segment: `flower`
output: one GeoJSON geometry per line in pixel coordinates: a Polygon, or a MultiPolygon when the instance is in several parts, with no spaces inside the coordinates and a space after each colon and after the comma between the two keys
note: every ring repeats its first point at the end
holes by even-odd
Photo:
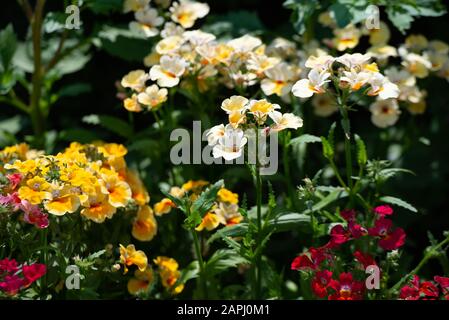
{"type": "Polygon", "coordinates": [[[124,273],[125,275],[128,271],[128,267],[132,265],[136,265],[140,271],[144,271],[147,267],[148,265],[148,261],[147,257],[144,252],[140,250],[136,250],[134,245],[130,244],[126,248],[122,245],[120,243],[120,249],[119,247],[120,255],[120,263],[124,265],[124,273]]]}
{"type": "Polygon", "coordinates": [[[22,266],[22,272],[24,276],[24,286],[26,287],[28,286],[46,274],[46,265],[44,264],[35,263],[31,265],[26,265],[22,266]]]}
{"type": "Polygon", "coordinates": [[[221,108],[229,114],[231,114],[235,112],[237,112],[241,113],[246,110],[247,106],[249,100],[247,98],[240,96],[236,96],[234,95],[229,98],[225,99],[222,103],[221,108]]]}
{"type": "Polygon", "coordinates": [[[162,216],[160,215],[166,214],[170,212],[172,208],[175,208],[176,206],[173,201],[168,198],[165,198],[163,199],[154,205],[154,213],[158,216],[162,216]]]}
{"type": "Polygon", "coordinates": [[[14,259],[5,258],[1,260],[0,261],[0,274],[4,273],[2,272],[10,273],[14,273],[18,271],[18,264],[16,260],[14,259]]]}
{"type": "Polygon", "coordinates": [[[20,289],[21,289],[24,284],[24,280],[20,277],[17,275],[6,275],[2,281],[0,281],[0,290],[5,292],[7,295],[12,296],[16,295],[20,289]]]}
{"type": "Polygon", "coordinates": [[[279,96],[286,96],[290,91],[292,86],[292,82],[295,76],[295,74],[292,69],[288,64],[283,62],[284,63],[280,63],[264,72],[267,78],[263,79],[261,82],[261,88],[265,95],[270,95],[275,94],[279,96]]]}
{"type": "Polygon", "coordinates": [[[213,209],[213,214],[214,212],[217,216],[220,223],[227,226],[230,225],[238,224],[239,223],[243,220],[243,216],[240,214],[238,205],[236,204],[230,203],[220,202],[217,207],[213,209]]]}
{"type": "Polygon", "coordinates": [[[382,217],[393,214],[393,209],[388,205],[382,205],[375,207],[373,210],[375,213],[382,217]]]}
{"type": "Polygon", "coordinates": [[[83,208],[80,213],[87,218],[95,222],[100,223],[104,222],[106,218],[111,218],[116,212],[116,207],[110,204],[107,196],[101,193],[96,193],[95,196],[89,198],[86,203],[83,203],[83,208]]]}
{"type": "Polygon", "coordinates": [[[131,30],[135,30],[143,34],[147,37],[154,37],[159,33],[159,29],[157,27],[163,24],[164,20],[163,18],[159,16],[157,10],[150,8],[145,8],[147,9],[142,9],[135,12],[135,19],[138,21],[132,21],[129,26],[131,30]]]}
{"type": "Polygon", "coordinates": [[[364,284],[363,282],[354,280],[352,274],[344,272],[339,275],[339,281],[335,281],[331,282],[330,287],[336,291],[327,298],[330,300],[361,300],[363,296],[363,292],[364,284]]]}
{"type": "Polygon", "coordinates": [[[314,95],[312,99],[312,104],[314,108],[314,114],[321,117],[327,117],[338,111],[338,107],[335,101],[330,95],[324,94],[322,95],[314,95]]]}
{"type": "Polygon", "coordinates": [[[400,290],[399,299],[408,300],[421,300],[434,299],[438,298],[439,294],[438,288],[434,284],[429,281],[420,282],[418,275],[413,275],[411,279],[407,285],[403,286],[400,290]]]}
{"type": "Polygon", "coordinates": [[[311,247],[307,252],[296,257],[293,261],[291,265],[291,270],[308,270],[306,269],[316,270],[322,262],[326,259],[326,255],[323,248],[315,248],[311,247]]]}
{"type": "Polygon", "coordinates": [[[379,28],[373,28],[369,30],[369,41],[371,45],[383,45],[387,44],[390,38],[391,34],[391,33],[388,26],[385,22],[381,21],[379,25],[379,28]]]}
{"type": "Polygon", "coordinates": [[[122,78],[121,83],[122,86],[126,88],[130,88],[136,91],[142,91],[145,87],[145,83],[148,79],[148,74],[144,73],[146,72],[142,70],[135,70],[130,72],[122,78]]]}
{"type": "Polygon", "coordinates": [[[50,213],[56,215],[60,216],[68,213],[72,213],[78,210],[80,203],[79,197],[75,193],[74,195],[69,187],[62,187],[52,190],[51,195],[52,195],[50,200],[45,201],[44,206],[45,210],[50,213]]]}
{"type": "Polygon", "coordinates": [[[124,1],[123,12],[126,13],[127,13],[131,11],[135,12],[141,10],[145,9],[148,5],[150,1],[151,0],[126,0],[124,1]]]}
{"type": "Polygon", "coordinates": [[[140,104],[138,103],[137,94],[133,94],[130,98],[126,98],[123,103],[125,109],[131,112],[139,112],[143,110],[140,104]]]}
{"type": "Polygon", "coordinates": [[[434,281],[438,283],[441,288],[442,294],[443,294],[445,299],[448,300],[449,300],[449,278],[447,277],[435,276],[434,279],[434,281]]]}
{"type": "Polygon", "coordinates": [[[218,125],[217,125],[207,130],[206,135],[208,141],[208,145],[212,146],[216,144],[220,138],[224,136],[225,132],[225,126],[222,124],[218,125]]]}
{"type": "Polygon", "coordinates": [[[355,259],[363,266],[363,270],[365,271],[369,266],[373,266],[377,265],[377,264],[375,260],[370,254],[361,252],[362,251],[355,251],[354,254],[353,253],[355,259]]]}
{"type": "Polygon", "coordinates": [[[148,192],[145,187],[137,172],[133,170],[127,170],[126,173],[126,180],[131,188],[132,198],[139,206],[142,206],[148,203],[150,199],[148,192]]]}
{"type": "Polygon", "coordinates": [[[132,229],[132,233],[133,237],[140,241],[149,241],[153,239],[157,232],[157,223],[152,210],[148,205],[145,205],[140,207],[137,213],[137,217],[133,223],[132,229]]]}
{"type": "Polygon", "coordinates": [[[388,78],[379,73],[375,73],[368,81],[371,87],[367,94],[370,96],[377,96],[383,100],[391,98],[397,98],[399,95],[399,89],[397,85],[389,81],[388,78]]]}
{"type": "Polygon", "coordinates": [[[260,99],[262,100],[252,100],[249,102],[248,111],[251,114],[253,114],[256,120],[259,124],[262,124],[266,119],[268,115],[268,114],[277,109],[280,109],[280,106],[277,104],[273,104],[269,102],[265,99],[260,99]]]}
{"type": "Polygon", "coordinates": [[[136,295],[142,292],[145,292],[153,281],[154,276],[153,275],[153,270],[149,267],[148,267],[143,271],[139,270],[135,270],[134,277],[129,280],[127,284],[127,288],[129,293],[132,295],[136,295]]]}
{"type": "Polygon", "coordinates": [[[292,113],[287,113],[283,114],[277,111],[273,111],[269,113],[269,117],[272,119],[275,124],[272,128],[272,130],[276,131],[280,131],[286,129],[295,129],[295,130],[303,126],[303,120],[299,117],[295,115],[292,113]]]}
{"type": "Polygon", "coordinates": [[[258,47],[262,44],[262,41],[258,38],[249,35],[245,35],[238,38],[233,39],[227,43],[227,45],[234,49],[236,53],[243,54],[247,53],[258,47]]]}
{"type": "Polygon", "coordinates": [[[176,260],[172,258],[162,256],[158,256],[157,258],[152,261],[158,266],[159,270],[159,274],[162,281],[162,285],[166,288],[171,291],[172,294],[179,294],[184,288],[184,284],[181,284],[175,287],[174,286],[178,280],[180,276],[180,272],[178,269],[179,266],[176,260]]]}
{"type": "Polygon", "coordinates": [[[184,40],[181,36],[177,35],[173,35],[165,38],[158,42],[155,48],[158,55],[171,55],[175,53],[179,50],[181,46],[184,42],[184,40]]]}
{"type": "Polygon", "coordinates": [[[398,120],[401,113],[396,99],[388,99],[386,100],[379,100],[371,104],[370,108],[371,116],[371,120],[376,127],[385,128],[394,125],[398,120]]]}
{"type": "Polygon", "coordinates": [[[175,22],[180,24],[184,28],[188,28],[192,27],[197,19],[205,17],[209,12],[209,6],[206,4],[188,0],[181,0],[178,2],[174,2],[170,9],[171,15],[171,19],[175,22]]]}
{"type": "Polygon", "coordinates": [[[308,75],[308,79],[302,79],[295,83],[292,88],[292,91],[295,96],[302,98],[306,98],[310,97],[314,94],[320,94],[325,92],[324,86],[327,82],[331,82],[329,81],[330,73],[325,70],[319,71],[316,69],[312,69],[308,75]]]}
{"type": "Polygon", "coordinates": [[[334,32],[335,37],[334,40],[334,45],[338,51],[342,51],[356,47],[359,42],[360,36],[360,30],[357,29],[354,25],[350,24],[343,29],[335,29],[334,32]]]}
{"type": "Polygon", "coordinates": [[[209,212],[207,213],[206,213],[202,219],[201,223],[194,229],[197,231],[201,231],[204,229],[210,231],[216,228],[217,228],[220,223],[220,220],[216,214],[209,212]]]}
{"type": "Polygon", "coordinates": [[[324,270],[322,271],[318,271],[313,279],[311,283],[313,292],[317,297],[322,298],[326,297],[328,294],[328,289],[331,285],[336,286],[332,283],[336,281],[332,279],[332,272],[328,270],[324,270]]]}
{"type": "Polygon", "coordinates": [[[42,203],[43,200],[47,199],[51,199],[51,193],[49,192],[51,188],[49,183],[43,178],[38,176],[36,176],[26,181],[26,186],[19,187],[18,194],[19,198],[23,200],[28,200],[32,204],[36,205],[42,203]]]}
{"type": "Polygon", "coordinates": [[[160,65],[154,65],[150,70],[150,76],[151,80],[156,81],[159,86],[164,87],[172,87],[177,85],[180,81],[180,77],[184,74],[186,66],[186,62],[181,58],[176,56],[172,57],[165,55],[160,58],[160,65]]]}
{"type": "Polygon", "coordinates": [[[232,160],[238,158],[242,155],[242,151],[244,146],[247,142],[247,138],[244,136],[244,132],[240,129],[235,129],[228,125],[225,127],[225,131],[223,136],[219,138],[213,148],[213,157],[218,158],[222,157],[226,160],[232,160]]]}
{"type": "Polygon", "coordinates": [[[128,183],[120,179],[119,175],[115,172],[111,171],[105,171],[101,176],[102,180],[100,180],[102,187],[102,192],[108,195],[108,201],[112,206],[117,208],[121,207],[125,207],[132,196],[132,193],[128,183]]]}
{"type": "Polygon", "coordinates": [[[238,204],[238,194],[234,193],[231,191],[225,188],[221,188],[217,193],[218,201],[233,204],[238,204]]]}
{"type": "Polygon", "coordinates": [[[155,84],[153,84],[145,89],[145,91],[138,94],[137,99],[138,97],[138,102],[149,107],[150,110],[155,108],[167,100],[167,96],[168,92],[166,88],[159,89],[159,87],[155,84]]]}
{"type": "Polygon", "coordinates": [[[380,238],[379,245],[381,247],[385,250],[394,250],[402,246],[405,242],[405,238],[406,236],[404,230],[401,228],[397,228],[393,230],[392,229],[393,224],[391,220],[382,217],[375,221],[374,227],[368,229],[369,235],[374,236],[380,238]]]}
{"type": "Polygon", "coordinates": [[[46,228],[48,227],[49,223],[48,215],[42,212],[38,205],[32,205],[32,204],[25,200],[24,199],[21,203],[21,209],[24,213],[24,221],[30,224],[32,224],[36,227],[41,229],[46,228]]]}

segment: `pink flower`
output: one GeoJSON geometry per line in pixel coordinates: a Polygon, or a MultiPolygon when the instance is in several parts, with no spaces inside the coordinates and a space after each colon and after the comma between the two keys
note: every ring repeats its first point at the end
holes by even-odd
{"type": "Polygon", "coordinates": [[[15,173],[13,174],[7,175],[7,179],[9,180],[11,187],[12,190],[15,190],[18,185],[21,181],[22,179],[22,175],[19,173],[15,173]]]}
{"type": "Polygon", "coordinates": [[[46,265],[44,264],[35,263],[31,265],[28,265],[30,266],[25,265],[22,267],[22,271],[24,276],[24,280],[25,286],[28,286],[43,276],[46,272],[46,265]]]}
{"type": "Polygon", "coordinates": [[[18,265],[16,260],[14,259],[3,258],[5,259],[1,260],[0,261],[0,274],[4,272],[9,273],[15,273],[18,269],[18,265]]]}
{"type": "Polygon", "coordinates": [[[7,294],[11,296],[15,295],[20,289],[23,285],[24,283],[22,278],[21,278],[17,275],[7,275],[0,283],[0,290],[4,291],[7,294]]]}
{"type": "Polygon", "coordinates": [[[14,192],[10,194],[5,195],[7,196],[0,195],[0,204],[2,205],[11,206],[13,211],[16,211],[20,209],[21,201],[22,200],[18,197],[18,193],[16,192],[14,192]]]}
{"type": "Polygon", "coordinates": [[[46,228],[47,228],[49,224],[48,215],[42,212],[40,208],[37,206],[32,204],[25,200],[24,199],[21,203],[21,208],[23,212],[24,210],[24,221],[30,224],[32,224],[41,229],[46,228]]]}
{"type": "Polygon", "coordinates": [[[393,214],[393,210],[390,206],[386,205],[382,205],[375,207],[373,210],[375,213],[382,217],[384,217],[388,215],[392,215],[393,214]]]}

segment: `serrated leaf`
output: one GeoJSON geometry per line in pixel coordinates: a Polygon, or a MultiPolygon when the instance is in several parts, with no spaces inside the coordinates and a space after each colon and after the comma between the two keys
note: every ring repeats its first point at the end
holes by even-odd
{"type": "Polygon", "coordinates": [[[203,217],[210,209],[213,205],[215,203],[218,191],[224,186],[223,180],[219,180],[213,185],[201,193],[197,200],[196,199],[192,206],[192,211],[198,212],[201,217],[203,217]]]}
{"type": "Polygon", "coordinates": [[[321,138],[322,145],[323,155],[326,159],[332,160],[334,156],[334,151],[331,145],[327,139],[323,136],[321,138]]]}
{"type": "Polygon", "coordinates": [[[389,196],[384,196],[379,199],[379,200],[386,203],[399,206],[404,208],[410,211],[417,213],[418,211],[417,209],[410,204],[403,200],[395,197],[389,196]]]}
{"type": "Polygon", "coordinates": [[[309,134],[304,134],[302,135],[291,140],[290,139],[289,145],[293,145],[307,143],[312,143],[321,142],[321,141],[320,137],[309,134]]]}
{"type": "Polygon", "coordinates": [[[214,275],[222,272],[227,270],[227,269],[236,267],[241,264],[248,264],[249,262],[248,260],[238,254],[235,250],[229,249],[218,249],[209,259],[205,265],[205,270],[206,274],[210,275],[214,275]]]}
{"type": "Polygon", "coordinates": [[[187,283],[189,280],[194,279],[198,277],[200,272],[199,264],[197,260],[191,262],[187,267],[181,270],[181,274],[176,283],[173,287],[177,287],[178,285],[187,283]]]}
{"type": "Polygon", "coordinates": [[[213,242],[218,239],[221,239],[229,237],[239,237],[243,236],[247,233],[248,229],[248,224],[246,223],[241,223],[233,225],[227,226],[215,232],[208,240],[208,244],[212,243],[213,242]]]}

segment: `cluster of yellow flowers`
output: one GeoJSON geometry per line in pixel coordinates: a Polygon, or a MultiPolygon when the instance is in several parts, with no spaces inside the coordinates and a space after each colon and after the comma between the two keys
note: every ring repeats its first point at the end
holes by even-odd
{"type": "Polygon", "coordinates": [[[137,217],[133,223],[132,233],[134,237],[142,241],[150,241],[157,232],[157,224],[151,209],[148,205],[149,195],[137,173],[127,167],[124,157],[127,153],[127,149],[122,145],[113,143],[81,144],[74,142],[67,149],[55,155],[45,155],[41,152],[30,150],[26,143],[6,148],[0,151],[0,169],[6,173],[20,175],[20,182],[17,187],[17,194],[21,201],[26,201],[41,208],[52,215],[61,216],[79,211],[81,215],[97,223],[102,223],[108,218],[112,218],[119,208],[133,210],[138,205],[137,217]]]}
{"type": "MultiPolygon", "coordinates": [[[[120,254],[120,262],[124,267],[124,274],[128,273],[128,267],[133,265],[137,266],[133,276],[128,282],[127,287],[130,294],[135,295],[141,292],[147,291],[149,287],[154,281],[153,270],[151,266],[149,265],[147,255],[141,250],[136,250],[134,245],[131,244],[125,247],[121,244],[119,248],[120,254]]],[[[179,267],[177,261],[172,258],[162,256],[158,256],[153,261],[158,268],[160,278],[163,286],[172,294],[180,294],[184,288],[184,284],[175,285],[177,282],[181,274],[178,269],[179,267]]]]}
{"type": "MultiPolygon", "coordinates": [[[[222,188],[218,191],[215,203],[209,212],[205,214],[200,224],[196,228],[197,231],[201,231],[205,229],[209,231],[216,229],[220,225],[231,225],[240,223],[243,219],[243,217],[240,213],[238,203],[239,203],[238,194],[234,193],[226,188],[222,188]]],[[[179,187],[175,186],[170,189],[170,195],[177,198],[181,198],[188,196],[192,201],[196,200],[201,192],[209,183],[209,182],[202,180],[190,180],[179,187]]],[[[164,198],[159,202],[154,205],[155,214],[159,216],[170,212],[172,208],[176,207],[175,203],[168,198],[164,198]]]]}

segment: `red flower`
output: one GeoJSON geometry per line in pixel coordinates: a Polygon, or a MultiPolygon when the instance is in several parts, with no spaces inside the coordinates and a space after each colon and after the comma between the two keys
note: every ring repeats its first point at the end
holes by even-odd
{"type": "Polygon", "coordinates": [[[44,264],[35,263],[29,266],[25,265],[22,267],[22,271],[25,279],[25,286],[29,286],[29,285],[43,276],[46,272],[46,265],[44,264]]]}
{"type": "Polygon", "coordinates": [[[15,190],[17,186],[21,181],[22,179],[22,175],[19,173],[15,173],[13,174],[7,175],[7,179],[9,180],[11,187],[12,190],[15,190]]]}
{"type": "Polygon", "coordinates": [[[449,300],[449,278],[447,277],[435,276],[434,279],[434,281],[438,283],[440,286],[445,299],[448,300],[449,300]]]}
{"type": "Polygon", "coordinates": [[[338,224],[333,227],[330,232],[331,239],[330,242],[330,247],[332,248],[336,246],[340,245],[346,242],[350,239],[351,235],[350,231],[345,229],[342,225],[338,224]]]}
{"type": "Polygon", "coordinates": [[[350,221],[355,221],[355,219],[356,213],[354,209],[345,209],[340,212],[340,214],[343,218],[344,219],[349,222],[350,221]]]}
{"type": "Polygon", "coordinates": [[[419,278],[416,274],[411,279],[409,284],[401,288],[399,298],[406,300],[418,300],[422,299],[423,300],[434,299],[438,298],[439,294],[439,290],[433,283],[429,281],[425,281],[421,283],[419,278]]]}
{"type": "Polygon", "coordinates": [[[311,284],[312,285],[312,289],[314,293],[317,297],[322,298],[326,297],[328,295],[328,291],[327,290],[333,282],[335,282],[336,281],[332,279],[332,272],[327,270],[325,270],[317,272],[311,284]]]}
{"type": "Polygon", "coordinates": [[[379,245],[385,250],[392,250],[396,249],[400,247],[405,243],[405,239],[406,235],[402,228],[398,228],[391,230],[393,224],[391,220],[382,217],[375,222],[375,226],[369,229],[368,231],[371,236],[380,237],[379,245]]]}
{"type": "Polygon", "coordinates": [[[354,252],[354,254],[355,259],[361,264],[362,264],[364,270],[366,270],[367,267],[373,265],[377,265],[376,261],[375,260],[372,256],[367,253],[366,254],[361,252],[362,251],[358,251],[354,252]]]}
{"type": "Polygon", "coordinates": [[[349,223],[348,221],[348,228],[352,236],[352,237],[356,239],[366,235],[368,234],[368,231],[364,227],[360,225],[350,221],[349,223]]]}
{"type": "Polygon", "coordinates": [[[0,274],[4,272],[9,273],[15,273],[18,269],[18,265],[16,260],[14,259],[3,258],[5,259],[1,260],[0,261],[0,274]]]}
{"type": "Polygon", "coordinates": [[[296,257],[293,261],[291,265],[291,269],[294,270],[304,270],[309,269],[316,270],[319,266],[322,261],[326,259],[326,256],[323,248],[315,248],[311,247],[309,251],[296,257]]]}
{"type": "Polygon", "coordinates": [[[30,224],[32,224],[36,227],[41,229],[46,228],[47,228],[49,224],[48,215],[42,212],[40,208],[37,206],[32,204],[25,200],[23,200],[21,204],[21,208],[24,212],[24,221],[30,224]]]}
{"type": "Polygon", "coordinates": [[[23,285],[23,279],[21,278],[17,275],[7,275],[1,283],[0,281],[0,290],[4,291],[7,294],[12,296],[16,294],[20,289],[23,285]]]}
{"type": "Polygon", "coordinates": [[[386,205],[382,205],[375,207],[373,210],[375,213],[382,217],[384,217],[388,215],[392,215],[393,214],[393,210],[390,206],[386,205]]]}
{"type": "Polygon", "coordinates": [[[351,273],[341,273],[338,281],[331,281],[330,287],[336,292],[329,296],[328,300],[361,300],[363,296],[363,290],[364,286],[363,282],[354,280],[351,273]]]}

